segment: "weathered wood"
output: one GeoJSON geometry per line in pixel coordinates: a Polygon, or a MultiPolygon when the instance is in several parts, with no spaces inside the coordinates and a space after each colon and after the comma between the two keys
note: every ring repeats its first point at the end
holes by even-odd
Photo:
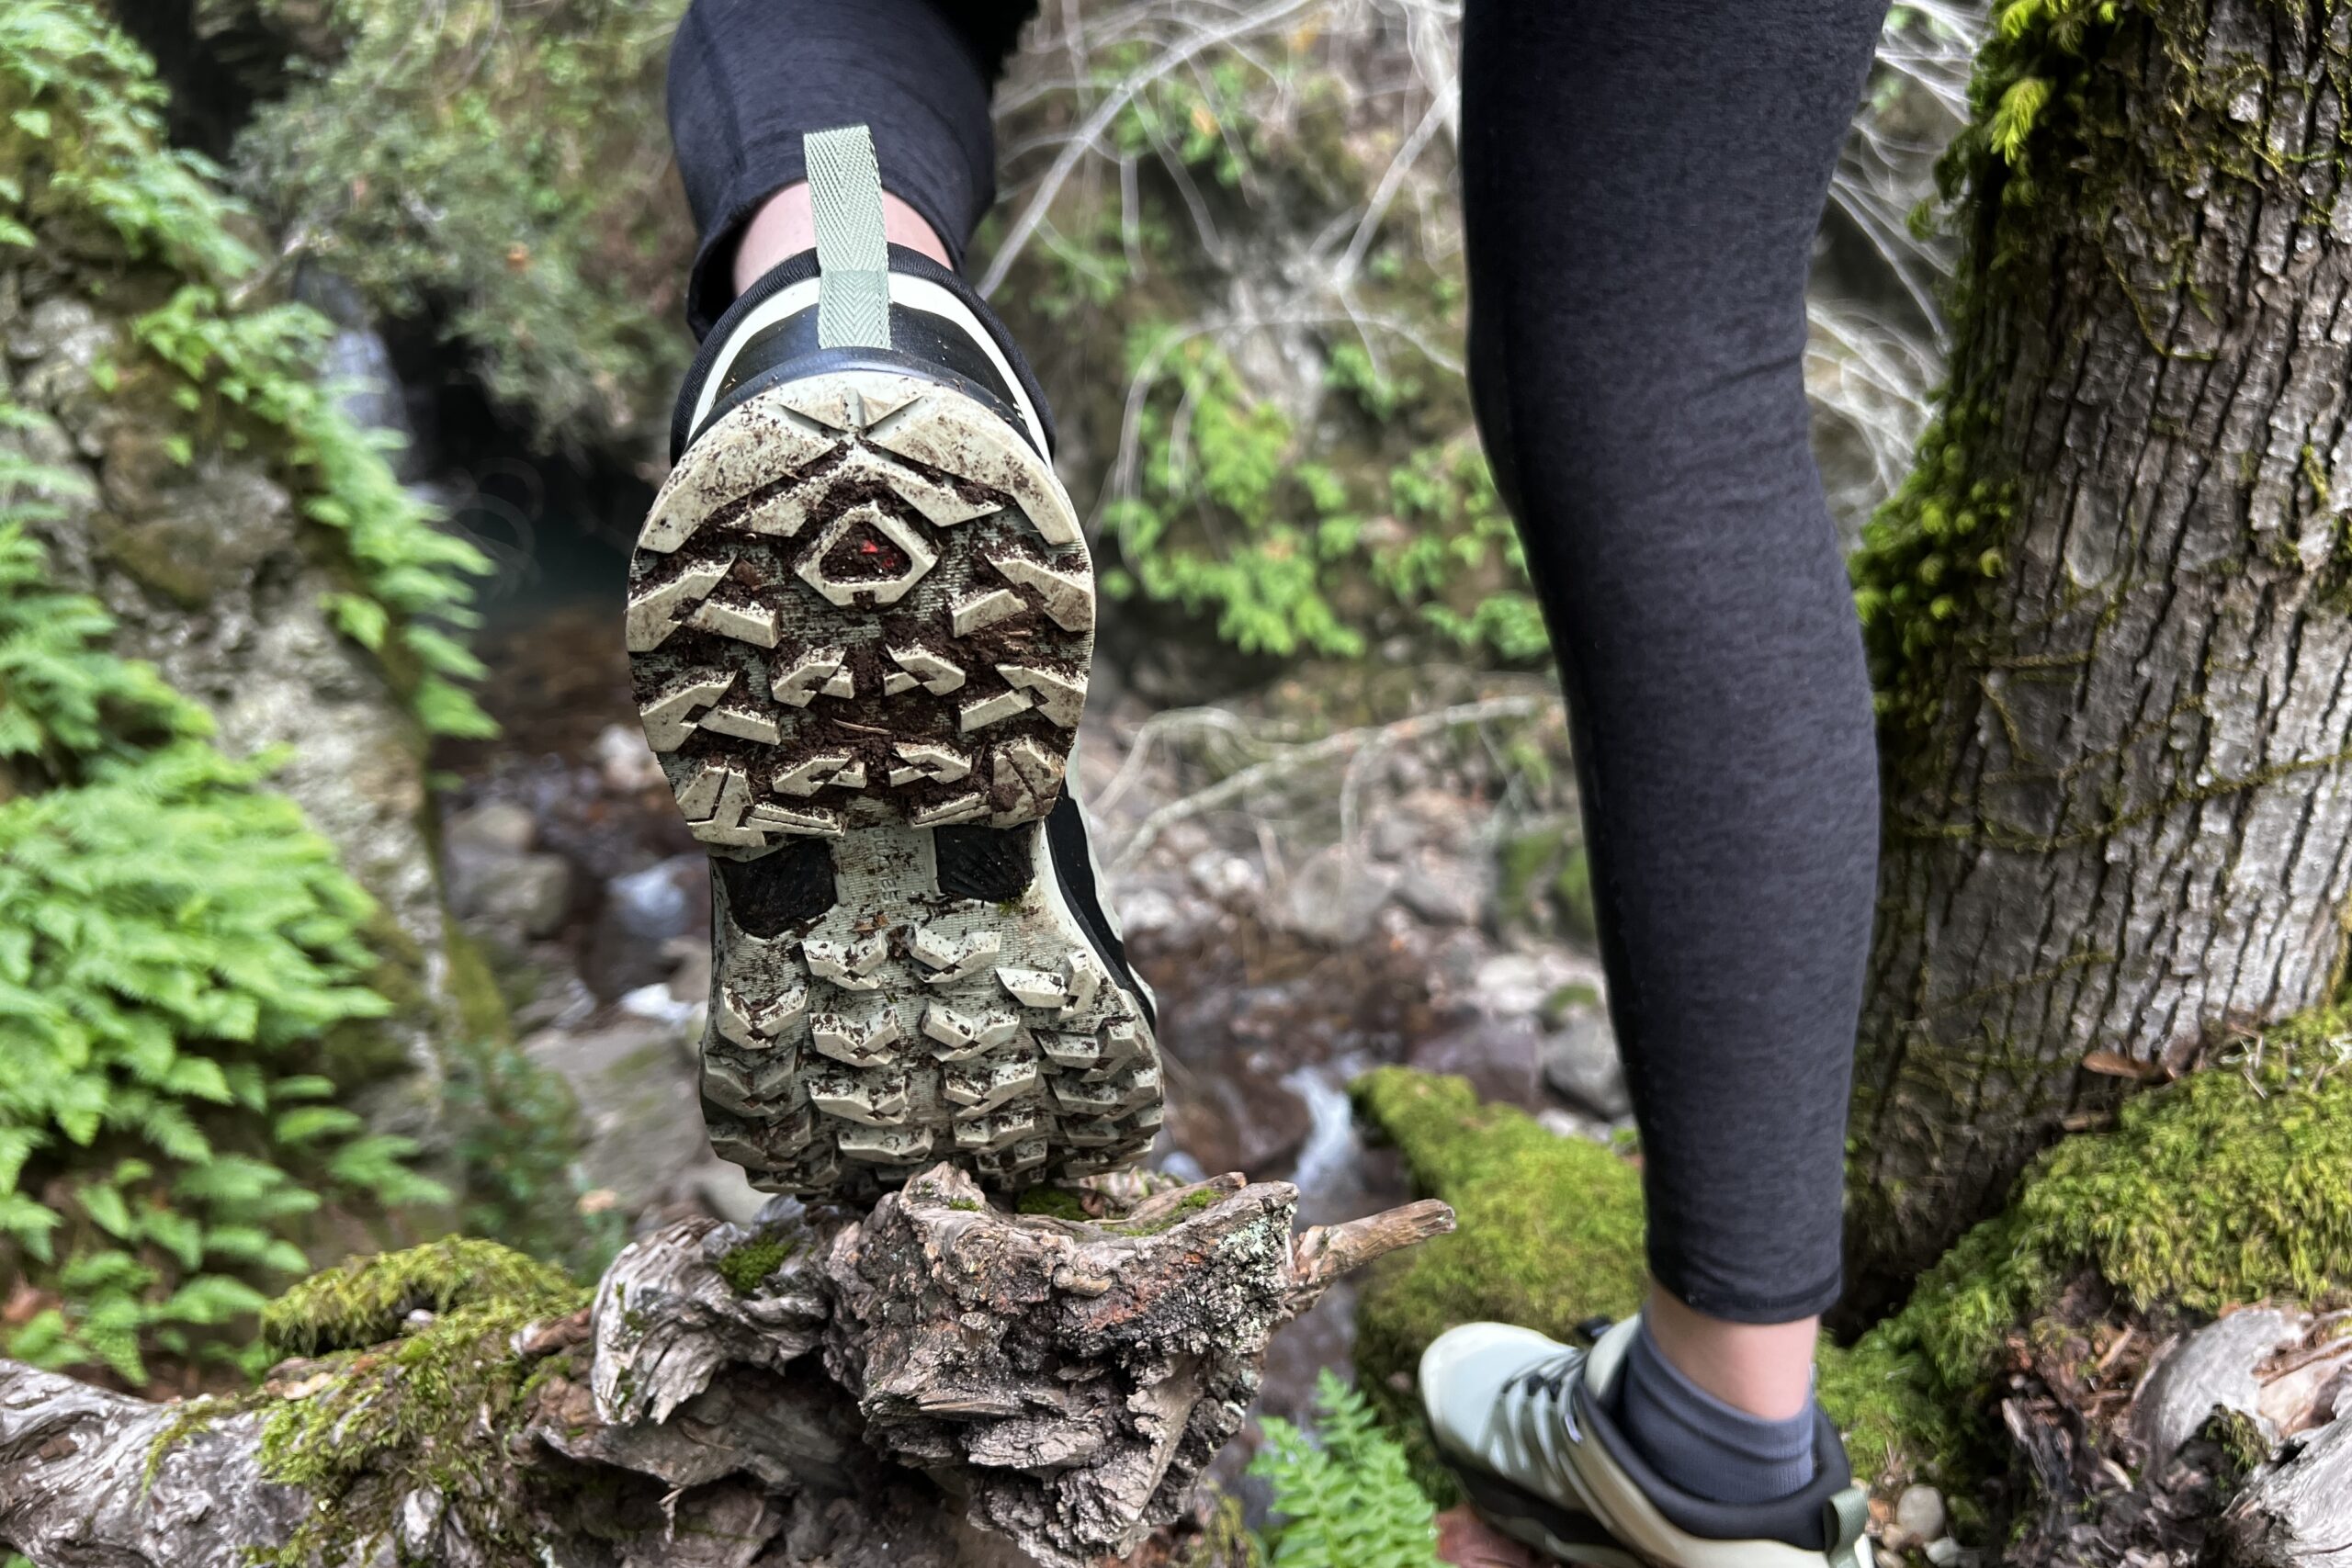
{"type": "Polygon", "coordinates": [[[1889,826],[1856,1121],[1866,1185],[1864,1268],[1883,1279],[1907,1279],[1999,1201],[2028,1156],[2068,1129],[2096,1124],[2137,1081],[2188,1070],[2233,1032],[2304,1010],[2328,998],[2345,950],[2344,910],[2352,893],[2352,799],[2343,771],[2352,730],[2352,619],[2346,615],[2345,495],[2352,485],[2345,389],[2352,374],[2352,225],[2347,225],[2342,84],[2352,12],[2258,0],[2143,0],[2047,52],[2054,86],[2033,132],[2034,189],[1978,192],[1979,239],[1951,383],[1963,479],[2006,491],[2014,510],[1943,569],[1959,583],[1997,546],[1981,599],[1962,588],[1946,663],[1910,666],[1933,683],[1920,707],[1889,730],[1889,826]]]}
{"type": "MultiPolygon", "coordinates": [[[[480,1444],[493,1532],[426,1489],[390,1500],[367,1561],[469,1565],[526,1561],[548,1568],[690,1564],[694,1568],[974,1568],[1026,1562],[1072,1568],[1125,1556],[1182,1513],[1199,1471],[1241,1425],[1271,1335],[1347,1269],[1451,1227],[1450,1211],[1427,1203],[1294,1237],[1296,1190],[1230,1178],[1149,1195],[1112,1220],[1082,1221],[999,1212],[965,1174],[942,1165],[859,1216],[776,1204],[754,1229],[688,1221],[630,1246],[608,1269],[589,1311],[515,1333],[508,1352],[536,1372],[528,1399],[507,1418],[489,1410],[467,1440],[480,1444]],[[529,1542],[521,1558],[489,1535],[529,1542]]],[[[266,1476],[260,1444],[274,1408],[356,1372],[344,1361],[283,1367],[257,1405],[191,1427],[182,1413],[0,1361],[0,1535],[45,1568],[186,1568],[284,1543],[314,1500],[266,1476]]]]}
{"type": "Polygon", "coordinates": [[[2294,1446],[2280,1461],[2252,1478],[2225,1514],[2222,1534],[2223,1561],[2238,1568],[2346,1568],[2352,1563],[2352,1418],[2339,1418],[2294,1446]]]}

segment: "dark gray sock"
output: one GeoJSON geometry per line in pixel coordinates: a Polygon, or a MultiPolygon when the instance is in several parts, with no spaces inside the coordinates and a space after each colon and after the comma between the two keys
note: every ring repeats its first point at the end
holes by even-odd
{"type": "Polygon", "coordinates": [[[1664,1481],[1697,1496],[1730,1506],[1760,1504],[1789,1496],[1812,1482],[1816,1469],[1814,1450],[1816,1414],[1810,1398],[1804,1411],[1785,1420],[1767,1420],[1736,1408],[1702,1389],[1667,1359],[1645,1322],[1630,1350],[1618,1388],[1618,1418],[1631,1443],[1664,1481]]]}

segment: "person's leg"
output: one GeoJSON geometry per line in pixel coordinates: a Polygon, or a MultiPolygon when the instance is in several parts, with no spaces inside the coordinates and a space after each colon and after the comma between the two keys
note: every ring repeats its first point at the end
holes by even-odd
{"type": "Polygon", "coordinates": [[[1036,0],[695,0],[681,22],[669,57],[668,102],[673,144],[701,240],[689,287],[688,320],[700,338],[730,301],[767,270],[811,243],[802,147],[804,133],[861,123],[871,128],[885,184],[888,239],[954,267],[993,198],[995,153],[989,113],[991,85],[1036,0]]]}
{"type": "Polygon", "coordinates": [[[1811,452],[1802,371],[1806,265],[1831,174],[1882,20],[1884,0],[1470,0],[1464,22],[1463,155],[1476,391],[1481,428],[1522,532],[1570,702],[1613,1014],[1641,1129],[1655,1291],[1634,1370],[1661,1361],[1718,1401],[1770,1424],[1804,1414],[1817,1316],[1839,1292],[1842,1159],[1853,1039],[1872,910],[1878,809],[1871,703],[1855,612],[1811,452]]]}

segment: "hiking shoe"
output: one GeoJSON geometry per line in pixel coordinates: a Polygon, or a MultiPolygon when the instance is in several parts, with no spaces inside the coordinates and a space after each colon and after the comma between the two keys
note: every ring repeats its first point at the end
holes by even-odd
{"type": "Polygon", "coordinates": [[[1800,1493],[1770,1504],[1733,1506],[1693,1496],[1660,1480],[1630,1445],[1612,1417],[1615,1384],[1640,1323],[1631,1318],[1605,1333],[1589,1352],[1513,1325],[1477,1322],[1447,1331],[1427,1348],[1419,1366],[1421,1399],[1441,1455],[1478,1512],[1499,1531],[1561,1562],[1619,1568],[1871,1568],[1867,1494],[1852,1483],[1842,1440],[1826,1415],[1818,1417],[1816,1479],[1800,1493]]]}
{"type": "Polygon", "coordinates": [[[671,475],[655,500],[631,560],[626,636],[646,736],[714,870],[714,972],[701,1084],[713,1149],[769,1190],[862,1200],[944,1158],[1006,1189],[1117,1169],[1146,1151],[1162,1117],[1151,1007],[1098,897],[1083,820],[1064,787],[1087,684],[1097,602],[1087,545],[1053,466],[1043,398],[1003,330],[961,278],[911,252],[884,246],[871,144],[861,128],[808,139],[819,247],[772,273],[732,306],[709,336],[681,393],[671,475]]]}

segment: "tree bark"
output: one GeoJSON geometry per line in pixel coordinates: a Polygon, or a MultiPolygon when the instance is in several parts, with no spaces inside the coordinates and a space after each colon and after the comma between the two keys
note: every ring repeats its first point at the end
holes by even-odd
{"type": "Polygon", "coordinates": [[[351,1562],[583,1568],[1007,1568],[1023,1562],[1074,1568],[1127,1556],[1183,1513],[1195,1476],[1241,1424],[1272,1334],[1351,1268],[1452,1227],[1451,1210],[1431,1201],[1293,1235],[1295,1189],[1228,1178],[1154,1195],[1102,1224],[998,1212],[967,1176],[942,1165],[860,1216],[808,1217],[786,1201],[755,1229],[687,1221],[629,1247],[605,1272],[591,1309],[520,1329],[498,1353],[526,1372],[515,1403],[456,1398],[462,1432],[431,1438],[480,1453],[462,1489],[423,1484],[390,1453],[363,1461],[357,1479],[326,1497],[282,1483],[263,1438],[288,1402],[335,1396],[337,1380],[380,1377],[367,1400],[425,1398],[378,1355],[283,1365],[258,1396],[207,1420],[0,1360],[0,1536],[45,1568],[184,1568],[284,1546],[316,1508],[339,1509],[357,1529],[351,1562]],[[775,1265],[752,1281],[735,1262],[752,1245],[775,1265]]]}
{"type": "MultiPolygon", "coordinates": [[[[2343,79],[2352,15],[2335,6],[2259,0],[2143,0],[2033,64],[2053,85],[2019,163],[1985,152],[1970,198],[1977,222],[1945,416],[1952,507],[1996,491],[2011,507],[2000,527],[1922,568],[1975,580],[1947,605],[1951,629],[1880,673],[1920,694],[1887,719],[1888,833],[1858,1089],[1859,1258],[1866,1276],[1907,1279],[1999,1201],[2029,1156],[2066,1130],[2098,1124],[2130,1088],[2192,1069],[2227,1038],[2325,1001],[2340,972],[2352,875],[2352,796],[2344,786],[2352,688],[2344,494],[2352,490],[2344,389],[2352,356],[2352,209],[2345,194],[2343,79]]],[[[1921,475],[1909,505],[1944,482],[1921,475]]]]}

